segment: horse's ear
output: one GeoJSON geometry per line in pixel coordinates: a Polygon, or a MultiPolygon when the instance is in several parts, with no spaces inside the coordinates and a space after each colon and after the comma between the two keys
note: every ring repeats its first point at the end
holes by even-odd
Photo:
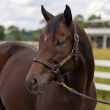
{"type": "Polygon", "coordinates": [[[44,7],[43,6],[42,4],[41,9],[42,13],[44,17],[47,22],[54,17],[53,15],[46,11],[44,7]]]}
{"type": "Polygon", "coordinates": [[[63,15],[64,17],[64,19],[67,25],[70,25],[72,21],[72,16],[70,7],[69,7],[67,4],[63,15]]]}

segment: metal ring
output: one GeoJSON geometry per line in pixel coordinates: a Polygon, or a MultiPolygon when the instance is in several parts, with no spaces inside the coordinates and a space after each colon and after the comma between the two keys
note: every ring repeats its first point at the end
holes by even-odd
{"type": "Polygon", "coordinates": [[[75,41],[78,42],[79,42],[79,38],[77,41],[76,36],[76,35],[80,36],[77,34],[75,34],[74,37],[75,41]]]}

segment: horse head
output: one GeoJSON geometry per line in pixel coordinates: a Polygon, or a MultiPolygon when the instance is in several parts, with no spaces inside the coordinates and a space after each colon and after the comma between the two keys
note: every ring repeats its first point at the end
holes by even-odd
{"type": "MultiPolygon", "coordinates": [[[[46,11],[42,5],[41,10],[44,17],[47,22],[47,24],[45,28],[43,33],[42,34],[39,39],[39,50],[36,56],[36,57],[44,60],[54,65],[55,65],[62,61],[66,56],[70,54],[73,48],[74,34],[74,28],[72,18],[71,10],[69,6],[67,4],[63,14],[58,14],[60,15],[55,16],[46,11]]],[[[33,62],[29,72],[26,78],[26,83],[29,91],[36,94],[41,94],[45,89],[46,85],[56,78],[56,75],[46,66],[41,63],[37,62],[33,62]]],[[[60,68],[61,75],[62,74],[65,72],[71,71],[74,67],[75,65],[74,60],[75,59],[71,58],[60,68]]]]}

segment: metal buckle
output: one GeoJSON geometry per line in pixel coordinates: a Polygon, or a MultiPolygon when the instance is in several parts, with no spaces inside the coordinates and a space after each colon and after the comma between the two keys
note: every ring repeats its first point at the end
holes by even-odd
{"type": "Polygon", "coordinates": [[[77,34],[75,34],[74,37],[75,41],[78,42],[79,42],[79,38],[77,41],[76,36],[76,35],[80,36],[77,34]]]}
{"type": "Polygon", "coordinates": [[[53,69],[52,67],[52,72],[55,73],[57,73],[59,70],[60,69],[56,66],[58,65],[54,65],[53,69]]]}
{"type": "Polygon", "coordinates": [[[74,47],[72,50],[72,54],[74,51],[74,47]]]}

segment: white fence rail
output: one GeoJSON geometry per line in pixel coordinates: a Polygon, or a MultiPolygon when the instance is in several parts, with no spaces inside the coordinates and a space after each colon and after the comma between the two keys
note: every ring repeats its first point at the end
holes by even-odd
{"type": "Polygon", "coordinates": [[[97,66],[101,66],[110,67],[110,61],[108,60],[95,60],[95,65],[97,66]]]}
{"type": "MultiPolygon", "coordinates": [[[[101,72],[95,71],[94,77],[99,78],[110,79],[110,73],[105,72],[101,72]]],[[[97,91],[98,90],[110,91],[110,85],[107,84],[95,83],[97,91]]],[[[95,65],[98,66],[110,67],[110,61],[106,60],[95,60],[95,65]]],[[[26,41],[21,41],[21,42],[31,45],[39,45],[39,43],[38,42],[28,41],[24,42],[26,41]]],[[[5,41],[1,42],[0,43],[0,44],[5,43],[5,41]]],[[[6,40],[6,42],[7,42],[7,41],[6,40]]]]}
{"type": "Polygon", "coordinates": [[[110,79],[110,73],[105,72],[101,72],[95,71],[94,77],[99,78],[110,79]]]}
{"type": "MultiPolygon", "coordinates": [[[[110,73],[105,72],[101,72],[95,71],[94,77],[99,78],[110,79],[110,73]]],[[[95,83],[96,89],[99,90],[110,91],[110,85],[107,84],[95,83]]],[[[95,65],[97,66],[101,66],[110,67],[110,61],[108,60],[95,60],[95,65]]]]}
{"type": "Polygon", "coordinates": [[[97,90],[110,91],[110,85],[106,84],[102,84],[96,83],[95,84],[97,90]]]}

